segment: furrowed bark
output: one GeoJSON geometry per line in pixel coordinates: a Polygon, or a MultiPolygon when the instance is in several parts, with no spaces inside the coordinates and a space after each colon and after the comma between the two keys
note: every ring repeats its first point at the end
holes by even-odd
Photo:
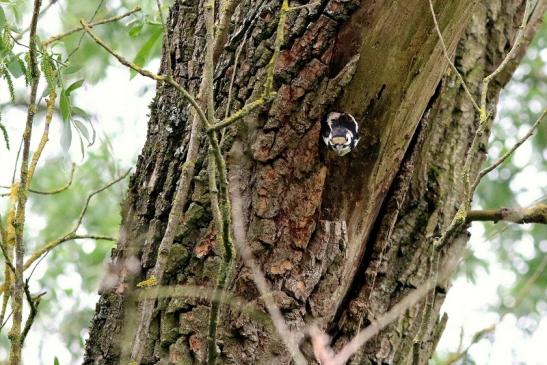
{"type": "MultiPolygon", "coordinates": [[[[273,82],[277,95],[273,101],[255,109],[225,131],[222,142],[231,179],[238,180],[247,240],[272,289],[271,294],[292,330],[298,330],[313,322],[333,336],[335,348],[341,348],[360,329],[393,306],[403,295],[435,275],[436,267],[457,257],[466,240],[466,232],[458,232],[457,240],[449,242],[435,258],[432,240],[446,228],[463,198],[462,166],[479,118],[444,57],[426,0],[399,1],[326,0],[288,13],[284,39],[273,82]],[[335,157],[319,143],[320,119],[327,112],[340,110],[354,114],[362,128],[358,150],[343,158],[335,157]]],[[[85,364],[116,364],[127,347],[125,341],[133,335],[134,288],[154,266],[157,249],[165,230],[181,163],[188,152],[188,138],[192,120],[189,108],[174,89],[161,87],[152,105],[147,139],[124,205],[120,241],[112,257],[109,286],[103,287],[87,343],[85,364]],[[129,269],[139,266],[139,274],[129,269]]],[[[481,78],[494,70],[510,47],[524,10],[522,0],[497,2],[437,0],[434,7],[446,46],[477,100],[481,78]]],[[[228,39],[215,68],[215,104],[222,120],[229,93],[236,50],[244,40],[233,85],[233,112],[263,95],[263,86],[275,41],[280,1],[245,0],[235,10],[228,39]]],[[[207,177],[207,145],[202,142],[189,197],[161,285],[201,285],[214,289],[222,250],[215,245],[207,177]]],[[[206,360],[209,302],[198,298],[160,298],[157,304],[141,364],[196,363],[206,360]]],[[[428,363],[446,320],[439,320],[439,309],[449,285],[443,281],[418,305],[367,343],[351,361],[355,363],[428,363]]],[[[217,334],[220,351],[217,363],[258,364],[290,364],[290,357],[274,330],[241,311],[222,309],[217,334]]],[[[196,0],[176,1],[170,10],[168,46],[161,66],[164,71],[169,57],[175,79],[193,94],[197,94],[202,73],[205,28],[202,3],[196,0]]],[[[249,269],[238,263],[229,290],[252,303],[263,307],[249,269]]],[[[490,102],[493,108],[500,90],[514,69],[514,65],[491,82],[490,102]]],[[[536,25],[546,7],[542,1],[530,22],[536,25]]],[[[484,159],[482,155],[474,159],[472,171],[475,175],[484,159]]]]}

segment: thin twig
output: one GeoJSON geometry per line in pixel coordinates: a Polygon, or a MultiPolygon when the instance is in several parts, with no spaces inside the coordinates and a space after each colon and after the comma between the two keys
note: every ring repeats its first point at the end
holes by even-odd
{"type": "Polygon", "coordinates": [[[228,94],[226,106],[224,118],[225,120],[230,115],[231,105],[233,98],[233,89],[238,68],[239,59],[243,49],[248,36],[248,34],[251,28],[249,27],[245,32],[242,40],[236,51],[234,61],[231,79],[230,78],[230,82],[228,94]]]}
{"type": "Polygon", "coordinates": [[[399,318],[400,316],[419,302],[433,289],[441,282],[447,279],[453,272],[458,262],[459,255],[451,255],[447,254],[448,262],[444,263],[442,272],[435,271],[434,275],[419,287],[411,291],[402,299],[398,302],[388,311],[371,322],[372,323],[362,330],[343,347],[340,352],[323,365],[342,365],[346,363],[354,353],[358,351],[364,344],[378,334],[384,328],[399,318]]]}
{"type": "Polygon", "coordinates": [[[276,32],[276,36],[274,44],[274,52],[267,67],[269,71],[268,71],[265,82],[263,95],[266,97],[272,93],[274,80],[275,70],[280,53],[280,49],[282,44],[284,40],[284,30],[286,22],[287,13],[290,9],[288,4],[288,0],[283,0],[281,6],[278,24],[276,32]]]}
{"type": "Polygon", "coordinates": [[[181,94],[192,106],[197,112],[199,117],[203,123],[207,123],[207,118],[203,110],[193,96],[191,96],[189,92],[172,79],[174,78],[168,76],[156,74],[141,67],[128,60],[116,52],[99,37],[92,32],[88,24],[82,19],[79,20],[86,32],[90,35],[92,39],[114,57],[123,65],[132,69],[143,76],[147,77],[159,82],[164,82],[176,88],[181,94]]]}
{"type": "Polygon", "coordinates": [[[540,125],[547,114],[547,109],[545,109],[538,118],[525,135],[516,142],[506,153],[501,156],[489,166],[480,171],[476,180],[474,184],[474,188],[476,188],[480,182],[482,178],[502,164],[506,160],[525,142],[532,136],[535,131],[540,125]]]}
{"type": "Polygon", "coordinates": [[[277,95],[275,92],[271,92],[266,98],[262,97],[250,103],[245,105],[244,107],[225,119],[209,128],[208,131],[216,131],[227,127],[235,123],[244,117],[248,115],[258,108],[262,106],[273,99],[277,95]]]}
{"type": "MultiPolygon", "coordinates": [[[[462,227],[466,222],[466,217],[470,209],[474,193],[476,189],[477,183],[476,178],[471,185],[471,171],[476,154],[481,143],[483,135],[489,126],[490,115],[486,111],[486,97],[490,80],[496,75],[500,73],[514,55],[515,50],[520,46],[521,41],[527,19],[528,11],[526,10],[524,14],[521,27],[515,39],[515,43],[500,65],[494,72],[483,79],[481,94],[481,103],[479,113],[479,123],[466,157],[462,173],[462,178],[464,185],[464,190],[463,201],[451,221],[448,227],[433,244],[439,249],[445,245],[456,231],[462,227]]],[[[526,9],[528,9],[528,4],[530,0],[526,1],[526,9]]],[[[431,0],[429,0],[430,7],[432,7],[431,0]]]]}
{"type": "MultiPolygon", "coordinates": [[[[58,0],[51,0],[48,5],[47,5],[41,10],[39,15],[39,19],[55,4],[56,4],[58,0]]],[[[22,38],[24,34],[30,30],[30,26],[28,26],[19,33],[17,37],[14,37],[18,40],[22,38]]]]}
{"type": "Polygon", "coordinates": [[[475,100],[468,87],[463,77],[449,56],[448,51],[437,20],[434,9],[433,5],[432,0],[429,0],[429,4],[432,17],[434,22],[435,28],[437,33],[443,50],[443,54],[450,66],[453,70],[457,76],[466,94],[471,102],[472,102],[473,106],[477,112],[480,112],[480,108],[475,100]]]}
{"type": "Polygon", "coordinates": [[[23,345],[27,335],[31,328],[36,316],[38,312],[37,309],[40,303],[42,296],[46,294],[45,292],[41,293],[34,298],[33,299],[29,290],[29,283],[28,278],[25,283],[25,294],[30,307],[30,312],[25,323],[24,329],[23,329],[21,337],[21,345],[23,345]]]}
{"type": "MultiPolygon", "coordinates": [[[[140,7],[137,7],[132,10],[123,14],[93,22],[88,23],[89,28],[92,28],[96,26],[109,23],[116,22],[138,12],[142,10],[140,7]]],[[[48,47],[52,43],[62,39],[73,34],[84,30],[84,26],[80,26],[65,32],[48,38],[42,43],[44,47],[48,47]]]]}
{"type": "Polygon", "coordinates": [[[24,269],[27,270],[36,260],[40,259],[43,255],[52,250],[64,242],[82,239],[100,240],[116,242],[118,240],[116,237],[100,235],[89,234],[81,235],[70,233],[60,238],[50,241],[34,251],[30,256],[24,263],[24,269]]]}
{"type": "Polygon", "coordinates": [[[66,184],[58,188],[52,190],[44,191],[33,189],[29,189],[29,192],[40,195],[53,195],[58,194],[65,191],[69,189],[72,184],[74,179],[75,170],[76,164],[72,163],[70,172],[69,179],[66,183],[66,184]]]}
{"type": "Polygon", "coordinates": [[[51,88],[49,94],[47,101],[46,114],[43,133],[38,146],[32,157],[29,168],[28,175],[28,186],[30,186],[33,177],[38,163],[44,149],[49,139],[49,130],[51,122],[52,121],[56,98],[57,95],[54,88],[51,88]]]}
{"type": "Polygon", "coordinates": [[[462,350],[454,354],[450,354],[446,362],[442,365],[451,365],[456,363],[460,360],[467,355],[471,347],[478,342],[487,335],[495,331],[496,326],[492,325],[482,329],[478,331],[473,335],[472,339],[468,345],[462,350]]]}
{"type": "Polygon", "coordinates": [[[70,231],[61,237],[47,243],[34,251],[24,263],[24,270],[28,269],[31,265],[45,253],[48,252],[62,243],[67,241],[79,239],[90,239],[103,240],[116,241],[116,238],[106,236],[90,235],[77,235],[76,233],[81,225],[89,206],[91,199],[96,195],[106,190],[127,177],[131,170],[127,170],[123,175],[110,182],[106,185],[88,195],[74,226],[70,231]]]}
{"type": "MultiPolygon", "coordinates": [[[[241,255],[244,263],[252,272],[252,278],[259,292],[281,340],[291,355],[295,364],[299,365],[307,363],[298,346],[297,337],[289,329],[284,319],[271,294],[271,290],[267,281],[260,267],[255,260],[247,244],[246,233],[243,217],[243,208],[239,188],[239,181],[233,180],[230,185],[231,186],[232,216],[233,220],[234,242],[237,248],[237,252],[241,255]]],[[[235,175],[232,179],[236,179],[235,175]]]]}
{"type": "MultiPolygon", "coordinates": [[[[71,59],[74,54],[80,49],[85,33],[82,33],[79,38],[76,46],[68,55],[66,59],[67,62],[71,59]]],[[[93,22],[93,21],[97,15],[103,5],[105,1],[106,0],[99,0],[99,3],[95,9],[95,10],[92,16],[89,21],[89,22],[93,22]]]]}
{"type": "Polygon", "coordinates": [[[13,274],[15,274],[16,270],[12,262],[4,245],[4,242],[2,237],[0,235],[0,248],[4,256],[4,258],[6,262],[6,264],[13,274]]]}
{"type": "Polygon", "coordinates": [[[172,76],[172,69],[171,50],[168,35],[168,29],[163,13],[160,0],[156,0],[157,8],[160,20],[163,30],[163,43],[165,46],[165,51],[166,57],[165,57],[167,65],[166,67],[167,71],[167,75],[172,76]]]}
{"type": "Polygon", "coordinates": [[[525,9],[519,29],[515,38],[513,46],[505,57],[495,70],[491,74],[484,78],[482,82],[481,97],[481,113],[486,113],[487,95],[489,87],[490,82],[498,75],[502,72],[509,63],[516,55],[516,51],[520,48],[525,31],[531,8],[529,5],[530,0],[526,0],[525,9]]]}

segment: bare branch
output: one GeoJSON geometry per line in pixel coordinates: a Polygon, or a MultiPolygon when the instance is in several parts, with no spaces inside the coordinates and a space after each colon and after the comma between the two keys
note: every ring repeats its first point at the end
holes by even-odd
{"type": "Polygon", "coordinates": [[[496,210],[472,210],[467,213],[467,222],[480,221],[491,221],[495,223],[499,221],[504,221],[522,224],[531,223],[547,224],[547,204],[538,204],[528,208],[504,208],[496,210]]]}
{"type": "MultiPolygon", "coordinates": [[[[123,14],[109,18],[103,19],[98,21],[92,22],[88,24],[89,28],[93,28],[95,26],[109,23],[116,22],[133,14],[137,12],[141,11],[141,7],[137,7],[132,10],[123,14]]],[[[84,26],[82,26],[70,30],[66,32],[50,37],[42,43],[44,47],[47,47],[53,43],[75,33],[79,32],[85,29],[84,26]]]]}
{"type": "Polygon", "coordinates": [[[189,92],[177,83],[172,77],[156,74],[145,69],[128,60],[115,51],[110,47],[100,38],[92,32],[88,24],[82,19],[79,20],[86,32],[90,35],[92,39],[114,57],[123,65],[132,69],[138,73],[144,76],[160,82],[164,82],[176,88],[182,95],[192,106],[196,111],[201,120],[205,124],[207,124],[207,118],[203,110],[193,96],[191,96],[189,92]]]}
{"type": "Polygon", "coordinates": [[[49,130],[53,115],[54,108],[57,95],[54,88],[52,88],[49,93],[47,101],[46,114],[43,133],[38,146],[32,157],[29,168],[28,177],[28,185],[30,186],[33,177],[39,160],[44,149],[49,139],[49,130]]]}
{"type": "Polygon", "coordinates": [[[474,184],[474,188],[476,188],[480,182],[482,178],[502,164],[506,160],[525,142],[530,138],[542,122],[545,117],[547,113],[547,108],[541,114],[536,121],[524,136],[516,142],[514,146],[508,151],[500,157],[491,165],[481,170],[474,184]]]}
{"type": "Polygon", "coordinates": [[[525,31],[527,23],[532,7],[530,7],[530,0],[526,0],[525,9],[520,27],[515,38],[514,43],[511,49],[500,64],[491,74],[484,78],[482,82],[481,97],[481,113],[486,113],[487,94],[488,92],[489,84],[496,76],[502,72],[509,63],[516,55],[516,51],[520,48],[525,31]]]}
{"type": "Polygon", "coordinates": [[[49,242],[34,251],[24,264],[24,270],[28,269],[31,265],[43,255],[63,243],[67,241],[79,239],[90,239],[103,240],[116,241],[116,239],[108,236],[86,235],[77,235],[76,233],[81,225],[89,206],[91,199],[96,195],[106,190],[127,177],[131,170],[127,170],[123,175],[117,178],[101,188],[93,192],[88,195],[77,220],[73,228],[65,235],[49,242]]]}
{"type": "Polygon", "coordinates": [[[6,264],[11,271],[11,272],[15,274],[16,270],[11,260],[4,244],[3,238],[0,235],[0,248],[4,256],[4,258],[6,262],[6,264]]]}
{"type": "Polygon", "coordinates": [[[32,79],[26,122],[22,140],[22,150],[20,172],[20,185],[17,194],[17,208],[14,221],[15,233],[15,282],[12,288],[12,305],[13,315],[12,326],[8,335],[11,344],[9,360],[9,365],[17,365],[21,363],[21,354],[22,350],[21,339],[21,330],[23,310],[24,281],[23,276],[23,263],[25,252],[23,237],[25,221],[26,205],[28,197],[28,187],[30,183],[28,163],[29,159],[32,130],[36,107],[37,92],[40,78],[38,69],[37,58],[37,36],[36,31],[41,5],[41,0],[35,0],[30,25],[29,46],[30,44],[29,56],[32,79]]]}
{"type": "Polygon", "coordinates": [[[291,355],[295,364],[299,365],[307,363],[298,346],[298,336],[291,332],[272,296],[269,285],[261,269],[255,260],[247,244],[245,229],[245,225],[243,219],[243,212],[242,201],[239,190],[240,185],[236,178],[232,176],[231,187],[232,213],[233,220],[234,242],[237,248],[237,251],[241,256],[245,265],[252,271],[252,278],[265,304],[267,310],[271,318],[280,338],[291,355]]]}
{"type": "Polygon", "coordinates": [[[30,307],[30,312],[25,323],[24,329],[23,329],[21,337],[21,345],[23,345],[27,335],[31,328],[36,316],[38,312],[37,309],[40,303],[42,296],[46,294],[45,292],[41,293],[33,298],[29,290],[28,283],[28,279],[26,280],[24,288],[27,301],[30,307]]]}
{"type": "Polygon", "coordinates": [[[436,17],[433,5],[432,0],[429,0],[429,4],[436,31],[438,35],[442,48],[443,54],[450,66],[457,76],[466,94],[477,112],[480,112],[480,109],[461,74],[454,64],[450,57],[441,31],[436,17]]]}
{"type": "Polygon", "coordinates": [[[69,179],[66,184],[61,187],[52,190],[46,191],[42,191],[33,189],[29,189],[29,192],[40,195],[54,195],[65,191],[69,189],[73,182],[75,171],[76,164],[72,163],[70,172],[69,179]]]}
{"type": "Polygon", "coordinates": [[[237,111],[233,114],[220,122],[211,126],[208,130],[208,132],[215,131],[225,128],[235,123],[239,120],[243,118],[251,113],[258,108],[262,106],[269,101],[270,101],[276,96],[276,92],[271,92],[266,98],[262,97],[246,105],[241,109],[237,111]]]}
{"type": "Polygon", "coordinates": [[[225,113],[224,117],[225,119],[229,117],[232,102],[233,100],[233,89],[238,68],[239,59],[251,28],[250,26],[245,32],[242,40],[236,51],[233,65],[233,69],[230,81],[225,113]]]}
{"type": "Polygon", "coordinates": [[[443,365],[451,365],[456,363],[469,353],[468,352],[472,346],[478,342],[487,335],[495,331],[496,325],[492,325],[482,329],[478,331],[473,335],[472,339],[465,349],[459,352],[454,354],[450,354],[448,360],[443,365]]]}
{"type": "Polygon", "coordinates": [[[281,6],[278,24],[276,32],[276,36],[274,46],[274,52],[267,67],[268,71],[267,72],[263,95],[266,97],[272,93],[274,80],[275,70],[280,53],[280,49],[282,44],[284,40],[284,31],[287,17],[287,13],[290,9],[289,7],[288,0],[283,0],[281,6]]]}

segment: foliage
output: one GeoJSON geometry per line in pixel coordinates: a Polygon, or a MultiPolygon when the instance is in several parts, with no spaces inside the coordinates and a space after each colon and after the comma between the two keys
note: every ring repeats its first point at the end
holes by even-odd
{"type": "MultiPolygon", "coordinates": [[[[56,196],[31,194],[29,212],[29,229],[25,234],[28,252],[65,233],[77,218],[86,195],[121,174],[111,142],[113,135],[98,139],[95,124],[94,110],[84,110],[76,104],[83,86],[97,83],[104,79],[112,60],[103,52],[97,52],[96,48],[82,32],[75,33],[52,43],[50,47],[39,46],[39,68],[43,80],[38,93],[40,101],[36,121],[37,129],[44,116],[44,100],[49,90],[55,89],[59,95],[55,108],[56,116],[52,124],[63,127],[53,129],[49,147],[52,151],[40,165],[32,184],[33,190],[46,191],[65,185],[69,177],[71,155],[69,151],[72,144],[79,144],[81,158],[71,187],[56,196]]],[[[105,269],[104,263],[113,246],[112,242],[81,240],[67,242],[49,253],[44,260],[38,261],[29,284],[32,293],[47,291],[40,304],[39,313],[31,332],[56,334],[72,355],[71,363],[76,363],[83,353],[83,336],[90,320],[98,286],[105,269]]],[[[132,55],[136,63],[144,65],[159,57],[163,27],[157,18],[156,1],[122,1],[114,8],[105,0],[90,2],[83,1],[55,2],[50,8],[44,0],[44,12],[38,26],[39,44],[53,36],[80,26],[79,19],[98,20],[126,13],[140,6],[142,10],[121,21],[104,24],[93,28],[126,54],[132,55]]],[[[7,156],[16,156],[12,140],[17,140],[17,151],[21,122],[13,117],[26,110],[26,95],[31,76],[29,67],[27,17],[31,9],[27,1],[0,1],[0,155],[10,152],[7,156]],[[5,89],[9,99],[4,99],[5,89]]],[[[83,232],[99,232],[103,235],[117,236],[120,222],[119,206],[127,185],[121,184],[94,197],[80,229],[83,232]]],[[[2,156],[2,170],[0,174],[0,184],[8,185],[12,173],[2,156]]],[[[0,357],[4,356],[1,350],[10,348],[5,330],[0,337],[0,357]]],[[[1,198],[0,207],[4,219],[5,198],[1,198]]],[[[50,364],[53,359],[43,360],[50,364]]]]}

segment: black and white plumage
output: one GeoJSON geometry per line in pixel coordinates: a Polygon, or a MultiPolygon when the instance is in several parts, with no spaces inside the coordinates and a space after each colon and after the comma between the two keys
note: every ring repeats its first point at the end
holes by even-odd
{"type": "Polygon", "coordinates": [[[336,153],[340,156],[344,156],[356,147],[359,141],[358,129],[358,125],[354,117],[348,113],[334,112],[330,112],[327,116],[322,125],[322,132],[321,132],[324,143],[336,153]]]}

